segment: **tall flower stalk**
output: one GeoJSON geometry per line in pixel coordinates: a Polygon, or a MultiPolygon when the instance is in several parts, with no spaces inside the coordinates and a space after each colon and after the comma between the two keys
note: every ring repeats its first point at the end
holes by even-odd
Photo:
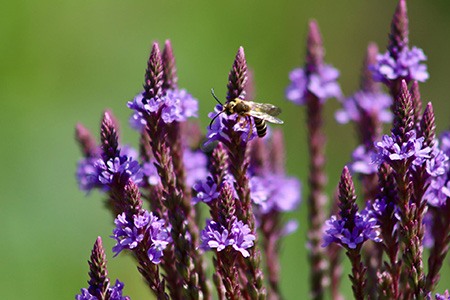
{"type": "Polygon", "coordinates": [[[328,197],[325,193],[327,178],[325,171],[325,137],[323,133],[323,105],[327,98],[340,97],[341,92],[336,80],[339,74],[337,70],[328,65],[324,65],[324,50],[318,24],[314,21],[310,21],[307,42],[307,51],[304,69],[296,69],[290,73],[291,84],[287,90],[287,98],[294,103],[306,106],[307,142],[310,157],[308,181],[310,189],[308,199],[309,222],[308,227],[308,237],[310,250],[309,254],[311,266],[311,295],[313,299],[323,299],[325,291],[327,263],[324,250],[321,246],[322,234],[322,229],[326,216],[324,212],[328,197]]]}

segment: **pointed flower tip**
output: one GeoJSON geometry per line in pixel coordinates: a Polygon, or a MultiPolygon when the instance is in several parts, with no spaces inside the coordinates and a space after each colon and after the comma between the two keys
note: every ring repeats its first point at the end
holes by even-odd
{"type": "Polygon", "coordinates": [[[100,236],[98,236],[95,243],[95,247],[102,248],[103,248],[102,239],[100,236]]]}
{"type": "Polygon", "coordinates": [[[308,25],[308,42],[309,46],[321,46],[322,44],[322,39],[318,23],[314,18],[312,21],[311,19],[308,25]]]}
{"type": "Polygon", "coordinates": [[[152,53],[155,52],[155,53],[159,53],[160,51],[159,43],[155,41],[154,43],[153,41],[152,48],[152,53]]]}
{"type": "Polygon", "coordinates": [[[406,18],[407,16],[407,9],[406,0],[399,0],[396,10],[396,15],[400,17],[406,18]]]}
{"type": "Polygon", "coordinates": [[[240,46],[238,49],[237,56],[241,57],[245,57],[245,52],[243,46],[240,46]]]}

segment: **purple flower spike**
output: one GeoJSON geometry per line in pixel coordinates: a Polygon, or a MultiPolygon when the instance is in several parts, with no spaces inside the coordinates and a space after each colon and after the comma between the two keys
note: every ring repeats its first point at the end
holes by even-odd
{"type": "Polygon", "coordinates": [[[107,262],[103,247],[102,241],[100,237],[98,237],[92,251],[89,263],[90,269],[89,275],[90,277],[88,290],[85,288],[81,289],[81,293],[75,296],[75,300],[97,300],[101,299],[120,300],[129,300],[129,297],[122,296],[122,291],[124,287],[123,283],[117,280],[114,286],[110,287],[110,279],[107,277],[108,273],[106,266],[107,262]]]}
{"type": "Polygon", "coordinates": [[[324,52],[321,35],[316,21],[311,21],[309,24],[308,38],[307,43],[307,53],[305,67],[294,69],[289,75],[291,83],[286,90],[286,98],[298,105],[305,105],[311,94],[319,99],[322,104],[329,98],[335,97],[340,98],[342,94],[339,84],[337,82],[339,75],[339,71],[331,66],[324,64],[323,58],[324,56],[324,52]]]}
{"type": "MultiPolygon", "coordinates": [[[[407,83],[414,81],[425,82],[429,77],[426,65],[421,63],[427,59],[422,50],[416,47],[409,49],[408,30],[408,21],[406,4],[406,0],[400,0],[392,21],[388,50],[383,54],[377,56],[377,63],[372,67],[374,79],[384,83],[391,87],[391,89],[396,89],[396,82],[401,82],[397,80],[405,79],[407,83]]],[[[396,96],[396,92],[392,94],[396,96]]]]}
{"type": "MultiPolygon", "coordinates": [[[[124,287],[124,284],[118,280],[116,280],[116,282],[114,286],[109,289],[109,295],[110,295],[108,299],[113,300],[130,300],[130,297],[126,296],[122,296],[122,291],[124,287]]],[[[82,290],[81,288],[81,294],[77,295],[76,295],[75,299],[78,300],[94,300],[105,299],[103,298],[99,298],[89,293],[88,289],[83,288],[82,290]]]]}
{"type": "Polygon", "coordinates": [[[360,213],[358,212],[358,208],[355,202],[356,198],[353,182],[347,167],[345,167],[342,173],[339,185],[339,210],[340,219],[333,215],[326,223],[324,238],[324,247],[334,242],[348,249],[355,249],[360,246],[367,240],[372,240],[376,242],[380,242],[377,221],[371,215],[368,211],[364,210],[360,213]]]}

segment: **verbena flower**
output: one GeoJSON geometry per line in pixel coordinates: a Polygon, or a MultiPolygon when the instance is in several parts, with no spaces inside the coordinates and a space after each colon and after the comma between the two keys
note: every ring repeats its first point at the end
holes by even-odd
{"type": "Polygon", "coordinates": [[[217,199],[219,196],[220,192],[217,185],[209,175],[206,180],[202,181],[198,181],[194,184],[193,188],[195,196],[193,197],[192,202],[194,204],[201,202],[208,203],[212,201],[217,199]]]}
{"type": "Polygon", "coordinates": [[[390,123],[392,120],[392,114],[389,107],[392,105],[392,99],[389,95],[382,93],[375,93],[359,91],[352,96],[346,99],[342,102],[343,108],[339,110],[335,113],[335,117],[338,122],[342,124],[346,124],[350,121],[359,122],[368,115],[373,117],[383,123],[390,123]]]}
{"type": "Polygon", "coordinates": [[[143,174],[138,162],[132,158],[127,156],[120,156],[118,157],[112,158],[105,162],[102,160],[97,160],[96,165],[100,171],[99,177],[99,181],[103,184],[107,186],[113,184],[114,182],[118,182],[123,184],[127,183],[129,179],[138,184],[142,181],[143,174]]]}
{"type": "Polygon", "coordinates": [[[339,219],[335,216],[332,216],[331,219],[326,221],[323,247],[325,247],[334,242],[351,249],[355,249],[359,245],[370,239],[376,242],[382,241],[380,240],[377,222],[375,218],[371,217],[369,213],[364,209],[361,213],[357,212],[354,218],[354,227],[349,229],[347,220],[339,219]]]}
{"type": "Polygon", "coordinates": [[[395,136],[385,135],[383,136],[381,141],[376,143],[376,149],[377,151],[373,158],[375,162],[379,163],[383,162],[392,163],[393,161],[408,160],[412,162],[416,159],[430,158],[430,147],[423,147],[424,137],[416,138],[415,130],[410,132],[408,132],[409,138],[405,143],[400,144],[396,141],[398,140],[395,136]]]}
{"type": "Polygon", "coordinates": [[[159,219],[150,212],[144,210],[143,213],[137,215],[133,215],[133,220],[131,222],[125,213],[118,215],[115,221],[116,227],[113,231],[113,238],[118,242],[113,248],[113,252],[117,255],[126,248],[130,250],[136,248],[139,243],[143,242],[147,243],[149,260],[156,264],[160,263],[163,251],[171,241],[170,231],[163,220],[159,219]]]}
{"type": "Polygon", "coordinates": [[[161,118],[165,124],[169,124],[175,121],[178,122],[186,121],[189,117],[197,117],[198,109],[198,101],[184,89],[168,89],[163,96],[158,96],[148,100],[143,97],[143,93],[138,94],[133,100],[128,102],[128,107],[134,111],[130,119],[130,125],[135,129],[141,131],[145,128],[146,125],[145,116],[156,112],[161,108],[161,118]]]}
{"type": "Polygon", "coordinates": [[[201,237],[202,243],[201,248],[205,250],[210,250],[215,249],[218,251],[222,251],[228,246],[232,246],[234,250],[240,252],[244,257],[248,257],[251,254],[246,250],[254,245],[255,235],[251,233],[249,226],[240,221],[235,220],[232,225],[230,231],[223,226],[209,219],[206,222],[206,227],[201,233],[201,237]]]}
{"type": "MultiPolygon", "coordinates": [[[[126,296],[122,296],[122,291],[124,287],[124,284],[118,280],[116,280],[116,282],[114,286],[109,288],[108,292],[110,296],[108,299],[113,300],[129,300],[130,298],[126,296]]],[[[78,300],[101,300],[89,293],[88,289],[84,288],[82,289],[81,290],[81,294],[76,295],[75,299],[78,300]]]]}
{"type": "MultiPolygon", "coordinates": [[[[122,291],[124,287],[124,284],[118,280],[117,279],[115,285],[111,288],[109,288],[110,298],[108,299],[113,300],[129,300],[130,298],[126,296],[122,296],[122,291]]],[[[98,298],[90,294],[88,290],[86,289],[81,289],[81,294],[76,296],[76,300],[99,300],[98,298]]]]}
{"type": "Polygon", "coordinates": [[[99,188],[103,186],[99,179],[99,175],[101,171],[100,167],[95,163],[101,158],[93,157],[90,157],[82,159],[78,162],[77,168],[76,175],[78,183],[80,189],[87,192],[95,188],[99,188]]]}
{"type": "Polygon", "coordinates": [[[124,184],[131,178],[137,184],[141,182],[143,174],[139,164],[135,159],[137,155],[136,151],[130,147],[124,146],[120,151],[120,156],[112,158],[105,162],[101,157],[91,157],[85,158],[79,161],[77,169],[77,179],[81,190],[89,191],[95,188],[101,188],[107,191],[112,183],[116,182],[124,184]]]}
{"type": "Polygon", "coordinates": [[[332,97],[340,98],[342,93],[339,84],[336,82],[339,77],[339,71],[330,65],[323,65],[318,67],[318,71],[313,73],[307,73],[305,69],[301,68],[294,69],[289,76],[291,82],[286,91],[286,98],[296,104],[302,105],[306,104],[308,92],[314,95],[323,102],[332,97]]]}
{"type": "Polygon", "coordinates": [[[412,49],[405,48],[400,52],[398,54],[398,58],[394,59],[389,51],[387,51],[383,54],[379,54],[377,57],[377,63],[372,67],[374,79],[387,84],[391,81],[401,78],[406,80],[408,82],[415,80],[415,81],[424,82],[429,78],[426,65],[421,63],[427,59],[422,50],[416,47],[412,47],[412,49]]]}

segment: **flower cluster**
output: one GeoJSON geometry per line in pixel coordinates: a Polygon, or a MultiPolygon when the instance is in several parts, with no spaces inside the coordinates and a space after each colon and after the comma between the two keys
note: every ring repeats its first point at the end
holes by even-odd
{"type": "Polygon", "coordinates": [[[408,161],[408,163],[417,163],[421,162],[425,158],[430,158],[430,153],[431,149],[424,145],[424,137],[417,138],[416,134],[413,130],[409,135],[407,141],[403,142],[399,142],[396,136],[388,135],[384,135],[381,141],[376,144],[377,151],[373,158],[376,163],[386,162],[393,163],[397,161],[408,161]]]}
{"type": "Polygon", "coordinates": [[[294,69],[289,76],[291,83],[286,91],[286,95],[287,99],[299,105],[305,105],[310,92],[312,94],[323,102],[330,98],[341,98],[341,90],[337,80],[339,76],[339,71],[331,66],[329,65],[321,65],[315,72],[311,73],[304,69],[300,68],[294,69]]]}
{"type": "Polygon", "coordinates": [[[161,110],[161,117],[164,123],[169,124],[173,122],[183,122],[192,117],[197,117],[198,107],[198,101],[184,89],[168,89],[164,95],[155,97],[147,100],[144,96],[144,92],[139,93],[133,100],[128,102],[128,107],[134,111],[130,119],[130,123],[131,127],[139,131],[143,130],[147,124],[145,119],[145,115],[155,113],[161,110]]]}
{"type": "MultiPolygon", "coordinates": [[[[124,296],[122,296],[122,291],[124,287],[124,284],[118,280],[117,279],[115,285],[108,290],[109,298],[107,299],[114,300],[128,300],[131,298],[124,296]]],[[[82,289],[81,290],[81,294],[76,295],[75,299],[78,300],[97,300],[101,299],[91,294],[88,289],[84,288],[82,289]]]]}
{"type": "Polygon", "coordinates": [[[376,219],[372,217],[368,211],[364,210],[361,213],[357,212],[353,217],[352,223],[344,219],[338,219],[337,216],[332,216],[326,223],[324,231],[325,233],[323,246],[325,247],[332,243],[336,243],[354,250],[358,245],[362,245],[365,241],[370,240],[377,242],[381,241],[378,230],[379,226],[376,219]]]}
{"type": "Polygon", "coordinates": [[[137,156],[135,150],[126,146],[120,150],[120,155],[106,160],[100,157],[87,157],[79,161],[77,169],[77,177],[80,189],[88,192],[94,188],[98,188],[104,190],[108,190],[114,183],[125,184],[131,179],[136,183],[140,183],[143,177],[143,173],[139,163],[136,159],[137,156]]]}
{"type": "Polygon", "coordinates": [[[118,242],[113,248],[113,252],[117,255],[125,249],[133,249],[137,247],[139,243],[146,243],[148,249],[147,253],[151,262],[155,264],[160,263],[163,252],[171,241],[170,230],[165,224],[164,220],[159,219],[150,212],[145,211],[142,213],[137,215],[133,215],[131,220],[123,213],[117,216],[114,222],[117,226],[113,231],[113,238],[118,242]]]}
{"type": "Polygon", "coordinates": [[[240,252],[243,257],[247,257],[251,254],[246,250],[254,245],[255,235],[251,233],[251,231],[249,227],[241,221],[235,221],[229,230],[223,226],[209,219],[206,222],[206,228],[201,232],[202,246],[201,244],[202,249],[207,250],[215,249],[219,252],[223,250],[228,246],[230,246],[236,251],[240,252]]]}
{"type": "Polygon", "coordinates": [[[414,81],[425,82],[429,77],[426,65],[421,63],[427,59],[427,58],[423,52],[423,50],[413,46],[412,49],[404,49],[394,57],[390,51],[386,51],[384,54],[380,54],[377,58],[377,63],[373,66],[374,78],[378,81],[388,84],[392,81],[399,79],[404,79],[408,82],[414,81]]]}
{"type": "Polygon", "coordinates": [[[117,279],[113,287],[110,286],[110,280],[107,276],[108,272],[106,266],[107,262],[102,243],[102,239],[98,237],[94,245],[89,263],[90,269],[89,276],[90,274],[89,289],[83,288],[81,289],[81,293],[75,296],[75,300],[98,300],[102,299],[119,300],[129,300],[130,298],[122,295],[124,284],[117,279]]]}

